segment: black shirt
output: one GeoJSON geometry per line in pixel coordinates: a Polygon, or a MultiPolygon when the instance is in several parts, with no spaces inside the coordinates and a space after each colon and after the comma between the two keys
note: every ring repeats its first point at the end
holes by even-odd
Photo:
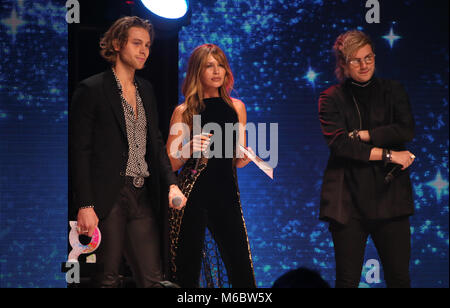
{"type": "MultiPolygon", "coordinates": [[[[355,218],[364,218],[377,217],[377,205],[381,201],[378,200],[386,189],[384,179],[387,167],[380,161],[371,161],[367,162],[357,161],[350,161],[345,171],[345,181],[350,191],[352,198],[353,209],[352,216],[355,218]]],[[[353,129],[364,130],[371,130],[370,123],[371,110],[374,105],[381,101],[377,94],[381,93],[380,85],[373,78],[364,84],[350,79],[347,80],[346,85],[349,88],[355,108],[355,116],[359,118],[357,122],[361,126],[353,129]]],[[[355,140],[354,142],[363,142],[355,140]]]]}
{"type": "Polygon", "coordinates": [[[414,121],[408,96],[403,86],[397,81],[378,78],[373,78],[372,82],[363,89],[356,88],[349,80],[343,83],[332,86],[320,94],[319,103],[319,118],[324,138],[330,150],[330,154],[323,178],[321,193],[319,218],[323,220],[332,220],[345,225],[356,211],[366,219],[387,219],[414,214],[414,204],[412,196],[412,187],[409,175],[409,168],[402,171],[398,169],[393,180],[388,184],[384,184],[384,178],[394,165],[385,166],[381,161],[370,161],[370,154],[373,147],[389,149],[396,151],[406,150],[406,143],[411,142],[414,136],[414,121]],[[351,139],[348,133],[360,128],[369,130],[371,141],[367,143],[351,139]],[[362,110],[361,123],[357,108],[362,110]],[[353,95],[357,103],[353,102],[353,95]]]}

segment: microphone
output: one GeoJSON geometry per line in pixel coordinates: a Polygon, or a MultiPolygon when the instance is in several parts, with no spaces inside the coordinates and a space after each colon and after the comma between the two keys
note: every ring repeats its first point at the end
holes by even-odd
{"type": "Polygon", "coordinates": [[[181,205],[182,201],[181,197],[177,196],[172,199],[172,203],[175,207],[179,207],[181,205]]]}
{"type": "Polygon", "coordinates": [[[401,166],[402,165],[396,164],[388,173],[384,178],[385,184],[389,184],[390,183],[394,180],[395,176],[394,172],[395,173],[401,166]]]}

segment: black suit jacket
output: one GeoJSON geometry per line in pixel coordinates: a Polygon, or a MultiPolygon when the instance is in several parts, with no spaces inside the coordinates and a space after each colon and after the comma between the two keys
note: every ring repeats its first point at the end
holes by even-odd
{"type": "MultiPolygon", "coordinates": [[[[71,104],[69,127],[69,145],[72,195],[72,206],[75,212],[80,206],[94,205],[97,216],[101,219],[107,216],[118,196],[120,190],[125,182],[125,174],[128,157],[128,144],[124,114],[118,88],[112,70],[108,70],[81,81],[74,93],[71,104]]],[[[176,183],[176,178],[172,170],[158,126],[158,119],[156,102],[151,84],[147,81],[136,76],[136,80],[146,113],[147,123],[147,143],[146,160],[149,167],[150,177],[145,181],[149,190],[152,204],[157,213],[161,213],[161,198],[167,198],[167,194],[161,197],[161,188],[176,183]]]]}
{"type": "MultiPolygon", "coordinates": [[[[323,179],[320,206],[320,219],[327,220],[333,220],[343,224],[347,223],[351,216],[354,206],[350,191],[344,180],[345,169],[356,161],[371,164],[375,163],[369,161],[370,153],[373,147],[385,148],[395,150],[405,150],[405,144],[413,139],[414,133],[414,122],[408,97],[403,87],[397,82],[389,80],[374,78],[378,91],[376,99],[377,103],[370,107],[369,115],[371,143],[353,141],[347,134],[359,126],[359,117],[347,83],[336,85],[321,93],[319,100],[319,115],[322,131],[330,150],[330,155],[323,179]]],[[[408,169],[399,173],[386,189],[373,217],[365,217],[371,219],[384,219],[414,214],[414,205],[412,197],[412,189],[408,169]]]]}

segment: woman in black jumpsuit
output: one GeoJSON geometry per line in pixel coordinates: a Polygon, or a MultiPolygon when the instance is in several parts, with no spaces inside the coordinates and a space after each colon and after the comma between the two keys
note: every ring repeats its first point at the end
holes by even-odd
{"type": "Polygon", "coordinates": [[[174,172],[183,167],[179,175],[180,187],[188,199],[186,206],[182,211],[172,210],[170,218],[171,230],[171,261],[173,278],[182,287],[198,287],[201,270],[208,286],[222,286],[225,282],[219,270],[221,262],[210,262],[209,253],[213,250],[210,243],[205,244],[205,230],[209,230],[226,269],[228,280],[232,287],[256,287],[251,255],[244,218],[242,212],[236,175],[236,167],[244,167],[250,160],[246,157],[237,157],[237,144],[245,145],[245,134],[243,128],[246,121],[245,105],[240,101],[229,96],[233,82],[233,77],[225,56],[218,46],[206,44],[196,48],[190,57],[187,75],[183,85],[184,102],[175,109],[171,122],[171,134],[168,139],[167,148],[174,172]],[[227,139],[226,123],[243,125],[234,133],[232,139],[227,139]],[[192,131],[195,124],[202,128],[202,134],[193,135],[192,131]],[[182,146],[179,136],[189,136],[190,141],[182,146]],[[188,133],[176,129],[176,124],[185,124],[188,133]],[[199,152],[204,152],[203,158],[199,159],[192,155],[199,152]],[[194,116],[200,116],[200,122],[195,122],[194,116]],[[214,126],[205,125],[213,122],[214,126]]]}

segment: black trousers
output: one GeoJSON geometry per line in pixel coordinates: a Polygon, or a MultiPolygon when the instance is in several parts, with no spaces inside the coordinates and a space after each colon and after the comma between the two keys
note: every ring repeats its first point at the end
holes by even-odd
{"type": "Polygon", "coordinates": [[[377,221],[369,221],[358,219],[351,219],[349,223],[344,225],[332,222],[329,229],[332,235],[334,245],[336,265],[336,288],[354,288],[358,287],[361,277],[361,273],[364,260],[364,253],[368,236],[371,236],[379,255],[382,266],[387,287],[392,288],[410,288],[409,266],[411,246],[410,241],[410,228],[409,217],[401,217],[393,219],[377,221]]]}
{"type": "Polygon", "coordinates": [[[132,271],[137,287],[160,287],[159,282],[162,278],[159,227],[151,207],[147,189],[145,187],[141,188],[135,188],[129,181],[121,190],[118,200],[107,217],[99,222],[99,227],[102,237],[101,244],[97,253],[97,262],[101,270],[95,275],[94,280],[95,286],[102,287],[117,287],[119,284],[119,274],[120,266],[124,256],[132,271]]]}
{"type": "Polygon", "coordinates": [[[253,271],[244,223],[239,204],[237,199],[222,198],[210,198],[204,194],[192,194],[186,206],[181,227],[179,246],[177,250],[176,261],[177,268],[176,277],[176,281],[181,287],[188,288],[195,288],[199,287],[199,280],[201,268],[201,263],[206,227],[208,228],[218,246],[223,261],[225,265],[229,281],[233,288],[255,288],[256,284],[253,271]]]}

